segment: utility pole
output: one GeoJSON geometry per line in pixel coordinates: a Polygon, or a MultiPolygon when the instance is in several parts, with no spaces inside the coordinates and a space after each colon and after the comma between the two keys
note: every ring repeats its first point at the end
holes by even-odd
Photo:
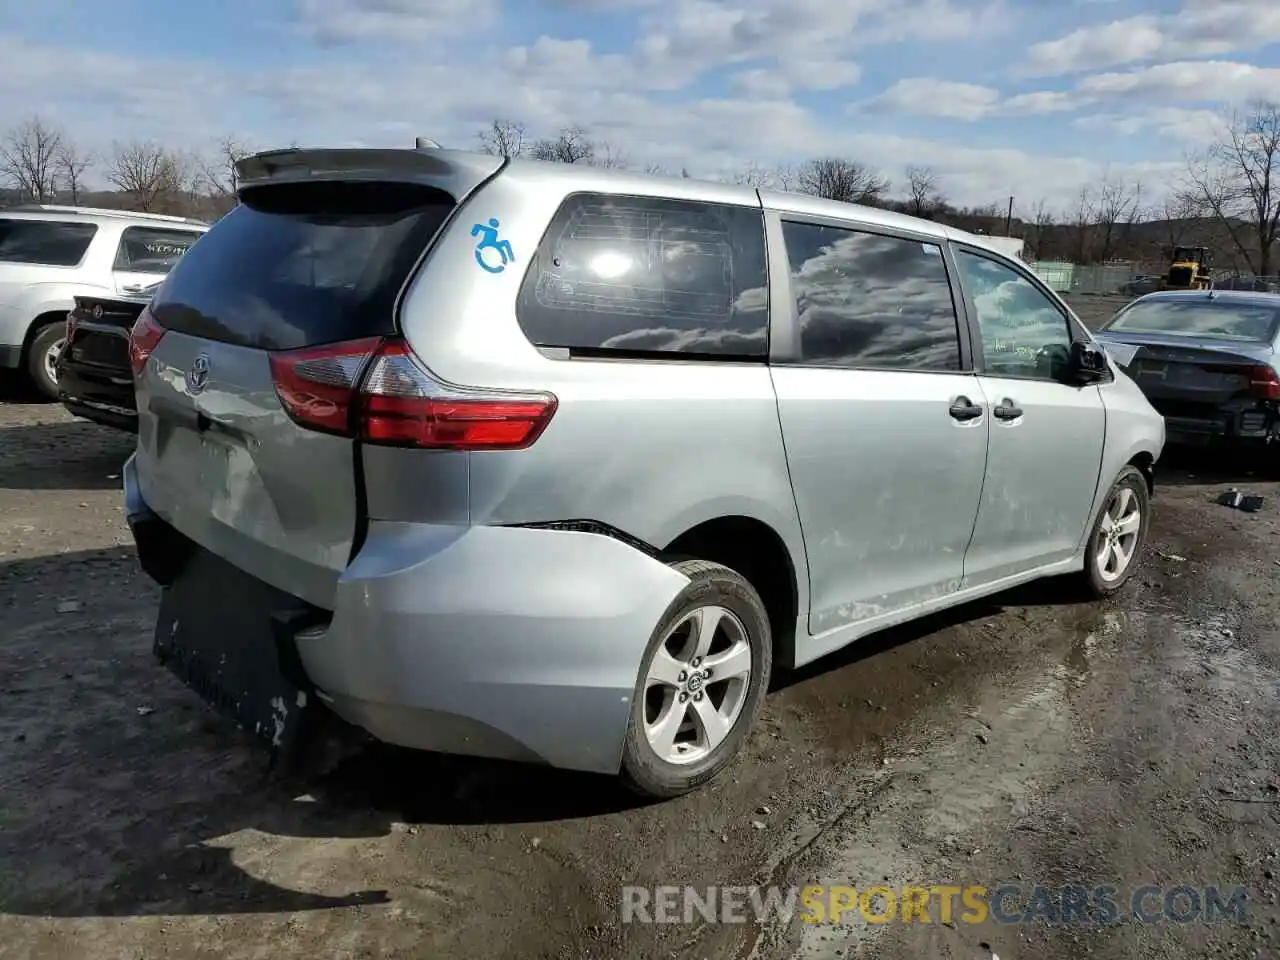
{"type": "Polygon", "coordinates": [[[1008,211],[1006,221],[1006,237],[1011,236],[1011,225],[1013,212],[1014,200],[1015,199],[1012,195],[1009,199],[1008,211]]]}

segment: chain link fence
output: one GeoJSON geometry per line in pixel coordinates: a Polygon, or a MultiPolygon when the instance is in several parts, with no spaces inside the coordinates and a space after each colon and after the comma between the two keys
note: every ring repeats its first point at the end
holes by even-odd
{"type": "MultiPolygon", "coordinates": [[[[1136,262],[1080,265],[1065,261],[1033,261],[1028,264],[1049,287],[1060,294],[1075,295],[1125,296],[1135,297],[1162,289],[1166,265],[1136,262]]],[[[1244,274],[1214,275],[1212,285],[1214,289],[1280,293],[1280,276],[1257,276],[1244,274]]]]}
{"type": "Polygon", "coordinates": [[[1142,264],[1132,263],[1080,265],[1063,261],[1040,261],[1029,264],[1032,268],[1051,289],[1063,294],[1082,294],[1115,295],[1130,293],[1137,295],[1136,287],[1143,285],[1136,281],[1151,279],[1147,282],[1156,283],[1154,275],[1144,273],[1142,264]]]}
{"type": "Polygon", "coordinates": [[[1213,288],[1225,290],[1240,290],[1271,293],[1280,293],[1280,275],[1263,276],[1243,275],[1215,277],[1213,281],[1213,288]]]}

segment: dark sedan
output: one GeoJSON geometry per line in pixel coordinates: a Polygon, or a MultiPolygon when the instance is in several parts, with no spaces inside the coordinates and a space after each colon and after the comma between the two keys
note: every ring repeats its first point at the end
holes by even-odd
{"type": "Polygon", "coordinates": [[[136,296],[94,297],[76,296],[74,310],[68,315],[66,340],[55,366],[60,400],[71,413],[106,426],[133,432],[137,430],[137,415],[132,372],[129,359],[129,333],[135,321],[150,300],[151,288],[136,296]]]}
{"type": "Polygon", "coordinates": [[[1165,417],[1167,443],[1203,443],[1222,440],[1262,445],[1280,443],[1280,294],[1212,290],[1188,292],[1161,292],[1142,297],[1122,309],[1098,330],[1097,336],[1140,387],[1157,411],[1165,417]]]}

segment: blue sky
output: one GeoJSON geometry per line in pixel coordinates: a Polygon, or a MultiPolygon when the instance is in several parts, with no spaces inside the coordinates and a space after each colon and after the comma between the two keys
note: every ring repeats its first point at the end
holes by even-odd
{"type": "Polygon", "coordinates": [[[494,117],[522,121],[534,137],[577,123],[640,166],[686,167],[698,176],[731,177],[748,167],[794,164],[816,155],[841,155],[872,165],[900,184],[907,164],[932,165],[952,199],[967,203],[999,202],[1013,194],[1025,208],[1044,198],[1059,208],[1100,177],[1139,178],[1156,194],[1178,174],[1185,152],[1202,146],[1223,109],[1262,96],[1280,97],[1280,0],[1101,0],[467,0],[39,0],[0,0],[0,127],[38,112],[86,146],[107,155],[114,141],[145,138],[200,152],[227,134],[262,148],[290,144],[409,144],[420,133],[452,146],[473,146],[478,129],[494,117]]]}

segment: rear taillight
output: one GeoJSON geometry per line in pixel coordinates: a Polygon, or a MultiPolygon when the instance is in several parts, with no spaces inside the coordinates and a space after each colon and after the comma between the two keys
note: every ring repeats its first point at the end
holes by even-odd
{"type": "Polygon", "coordinates": [[[1252,368],[1250,372],[1250,393],[1262,399],[1280,401],[1280,377],[1275,369],[1269,366],[1258,365],[1252,368]]]}
{"type": "Polygon", "coordinates": [[[277,394],[285,410],[295,422],[314,430],[348,436],[353,432],[352,414],[357,386],[362,374],[381,342],[378,337],[362,340],[271,354],[269,362],[277,394]]]}
{"type": "Polygon", "coordinates": [[[136,378],[143,370],[147,361],[159,343],[166,331],[156,320],[149,308],[145,308],[139,315],[130,331],[129,342],[129,358],[133,374],[136,378]]]}
{"type": "Polygon", "coordinates": [[[278,396],[292,420],[308,428],[359,438],[372,444],[454,450],[509,450],[527,448],[538,438],[555,412],[558,403],[554,395],[541,392],[514,392],[453,386],[437,380],[418,362],[404,341],[374,339],[273,354],[270,361],[278,396]]]}

